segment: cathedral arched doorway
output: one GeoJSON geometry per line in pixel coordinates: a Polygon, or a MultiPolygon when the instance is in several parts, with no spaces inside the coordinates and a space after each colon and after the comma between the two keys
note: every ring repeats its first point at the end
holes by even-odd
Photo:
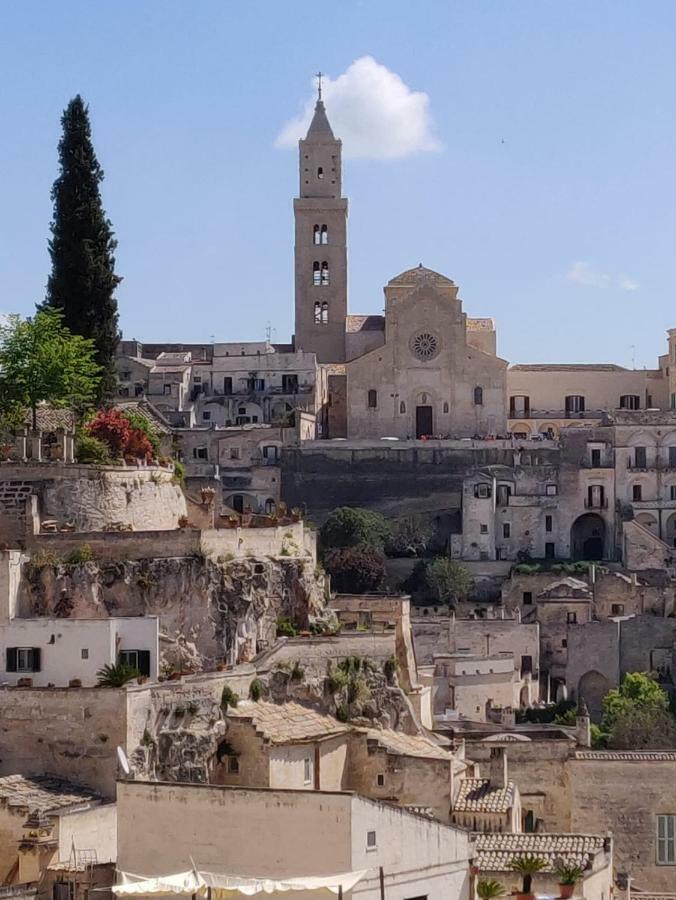
{"type": "Polygon", "coordinates": [[[431,436],[433,433],[433,410],[431,405],[418,405],[416,408],[416,438],[419,439],[431,436]]]}
{"type": "Polygon", "coordinates": [[[600,560],[604,558],[605,552],[605,524],[600,515],[593,513],[588,513],[578,517],[571,528],[571,559],[576,560],[600,560]]]}

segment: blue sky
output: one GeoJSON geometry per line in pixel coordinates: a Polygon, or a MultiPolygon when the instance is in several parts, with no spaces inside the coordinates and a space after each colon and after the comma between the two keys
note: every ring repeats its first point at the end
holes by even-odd
{"type": "MultiPolygon", "coordinates": [[[[592,361],[653,366],[665,347],[665,329],[676,324],[676,4],[669,2],[565,2],[345,0],[335,3],[188,0],[117,0],[111,3],[7,1],[0,5],[0,309],[28,314],[43,295],[49,267],[47,240],[61,111],[77,91],[90,103],[95,147],[106,173],[103,200],[117,235],[120,313],[124,336],[148,340],[262,340],[269,321],[279,342],[292,331],[293,294],[292,198],[297,190],[296,151],[274,145],[286,123],[300,114],[311,93],[311,75],[320,67],[335,81],[366,55],[411,90],[428,95],[419,149],[381,159],[402,138],[416,109],[393,102],[392,120],[369,117],[368,153],[346,161],[343,186],[350,199],[350,311],[381,312],[383,284],[401,270],[421,262],[455,279],[468,315],[494,315],[498,325],[498,353],[513,362],[592,361]]],[[[343,91],[341,116],[356,143],[370,102],[378,103],[379,93],[361,99],[356,122],[350,122],[350,97],[343,91]]]]}

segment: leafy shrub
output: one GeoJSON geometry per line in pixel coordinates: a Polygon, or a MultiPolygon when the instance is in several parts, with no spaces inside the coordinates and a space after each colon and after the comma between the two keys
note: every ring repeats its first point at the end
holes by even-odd
{"type": "Polygon", "coordinates": [[[344,723],[349,721],[349,709],[346,703],[341,703],[336,710],[336,719],[339,721],[344,723]]]}
{"type": "Polygon", "coordinates": [[[95,559],[95,555],[94,552],[89,544],[85,543],[80,547],[70,552],[64,559],[64,563],[68,565],[80,565],[91,561],[95,559]]]}
{"type": "Polygon", "coordinates": [[[117,459],[127,457],[151,462],[155,455],[152,444],[144,430],[134,427],[127,416],[118,410],[113,409],[99,411],[86,427],[89,434],[106,445],[113,458],[117,459]]]}
{"type": "Polygon", "coordinates": [[[263,683],[260,679],[256,678],[251,682],[249,689],[249,697],[252,701],[257,702],[262,695],[263,691],[263,683]]]}
{"type": "Polygon", "coordinates": [[[174,473],[173,480],[177,483],[183,483],[185,478],[186,470],[184,463],[179,460],[174,460],[174,473]]]}
{"type": "Polygon", "coordinates": [[[324,560],[325,569],[331,577],[333,587],[339,592],[351,592],[360,593],[377,590],[381,587],[386,575],[385,559],[381,551],[372,546],[363,544],[358,546],[340,548],[327,551],[324,560]]]}
{"type": "Polygon", "coordinates": [[[78,429],[75,438],[75,458],[78,463],[100,465],[109,465],[112,461],[110,450],[107,444],[84,429],[78,429]]]}
{"type": "Polygon", "coordinates": [[[142,413],[136,410],[126,410],[121,414],[127,419],[133,430],[143,433],[151,447],[153,456],[156,458],[160,455],[160,437],[153,423],[142,413]]]}
{"type": "Polygon", "coordinates": [[[278,637],[293,637],[297,636],[299,632],[295,625],[287,618],[282,617],[277,620],[277,630],[276,632],[278,637]]]}
{"type": "Polygon", "coordinates": [[[339,507],[331,512],[320,531],[321,544],[327,549],[353,547],[364,545],[382,550],[384,545],[390,534],[390,528],[385,518],[379,513],[370,510],[354,507],[339,507]]]}
{"type": "Polygon", "coordinates": [[[239,696],[233,691],[229,685],[224,685],[221,696],[221,708],[225,711],[229,707],[236,708],[239,701],[239,696]]]}

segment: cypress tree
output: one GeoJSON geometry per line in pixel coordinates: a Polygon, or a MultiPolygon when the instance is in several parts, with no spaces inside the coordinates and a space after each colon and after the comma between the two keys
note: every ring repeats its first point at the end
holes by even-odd
{"type": "Polygon", "coordinates": [[[114,365],[116,351],[119,340],[117,300],[113,294],[121,279],[116,275],[114,251],[117,245],[111,225],[103,209],[99,186],[105,176],[93,149],[88,108],[78,94],[69,103],[62,116],[62,135],[58,146],[60,173],[53,186],[51,195],[54,207],[49,248],[52,264],[44,307],[62,311],[64,325],[73,333],[92,340],[95,348],[95,358],[102,370],[98,401],[114,395],[116,379],[114,365]]]}

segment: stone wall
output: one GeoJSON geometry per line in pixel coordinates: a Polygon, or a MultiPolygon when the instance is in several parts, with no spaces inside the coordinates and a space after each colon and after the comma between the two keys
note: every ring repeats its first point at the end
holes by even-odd
{"type": "Polygon", "coordinates": [[[31,515],[27,502],[34,494],[38,499],[36,514],[40,520],[54,520],[61,525],[69,524],[79,531],[101,531],[116,523],[130,526],[136,530],[163,530],[177,528],[178,518],[187,512],[181,487],[173,483],[173,472],[161,467],[140,468],[108,466],[104,467],[55,463],[38,463],[16,464],[0,464],[0,540],[16,546],[23,540],[26,530],[32,530],[31,515]]]}
{"type": "Polygon", "coordinates": [[[631,874],[635,891],[673,891],[676,872],[675,866],[656,865],[656,815],[673,814],[676,809],[676,753],[663,752],[633,753],[587,753],[578,754],[568,765],[571,817],[574,831],[584,833],[599,833],[612,832],[614,840],[614,859],[616,871],[631,874]]]}

